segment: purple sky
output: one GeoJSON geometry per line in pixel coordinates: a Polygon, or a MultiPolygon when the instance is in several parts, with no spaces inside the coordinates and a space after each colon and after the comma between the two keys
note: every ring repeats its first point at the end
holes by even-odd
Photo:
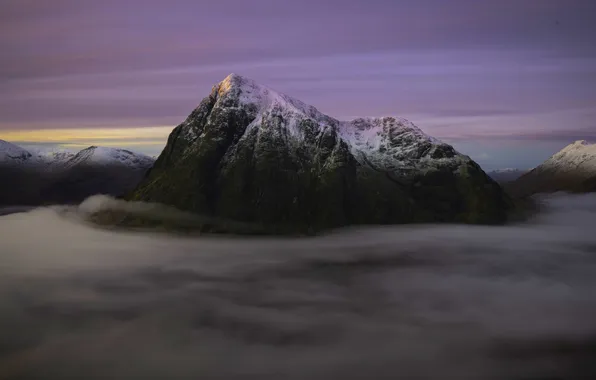
{"type": "MultiPolygon", "coordinates": [[[[503,167],[529,167],[537,164],[563,146],[577,139],[596,140],[596,1],[592,0],[221,0],[50,0],[0,0],[0,137],[14,130],[73,128],[173,127],[184,119],[217,82],[233,71],[314,105],[322,111],[341,119],[363,116],[399,115],[410,119],[428,133],[450,142],[488,169],[503,167]]],[[[145,139],[141,128],[135,148],[155,155],[164,146],[166,140],[145,139]]],[[[121,140],[123,147],[133,146],[130,138],[121,140]]]]}

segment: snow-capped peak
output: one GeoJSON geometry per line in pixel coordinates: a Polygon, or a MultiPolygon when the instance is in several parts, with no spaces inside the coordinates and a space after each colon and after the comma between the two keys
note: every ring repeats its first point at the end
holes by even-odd
{"type": "Polygon", "coordinates": [[[266,86],[259,84],[251,79],[232,73],[216,86],[218,97],[225,100],[230,97],[234,97],[238,100],[239,106],[244,106],[249,105],[256,106],[256,112],[258,113],[276,108],[285,110],[289,110],[306,116],[321,122],[330,123],[333,119],[323,114],[314,107],[306,104],[299,100],[278,92],[266,86]]]}
{"type": "Polygon", "coordinates": [[[584,140],[579,140],[567,146],[550,158],[537,168],[535,170],[552,170],[568,172],[574,171],[579,172],[593,173],[596,174],[596,144],[591,144],[584,140]]]}
{"type": "Polygon", "coordinates": [[[32,154],[26,150],[16,145],[0,139],[0,163],[26,163],[32,158],[32,154]]]}
{"type": "MultiPolygon", "coordinates": [[[[442,142],[427,135],[407,119],[392,116],[359,118],[351,121],[341,121],[321,113],[314,107],[306,104],[301,101],[257,83],[253,80],[236,74],[231,74],[214,87],[212,94],[216,99],[215,107],[230,108],[243,108],[255,118],[245,131],[245,136],[254,128],[263,124],[263,117],[279,117],[291,137],[299,142],[304,140],[306,133],[301,122],[306,119],[316,122],[321,132],[331,128],[337,131],[342,140],[346,142],[357,159],[364,161],[366,155],[366,163],[384,167],[389,166],[396,167],[396,162],[415,159],[424,165],[423,161],[427,158],[434,160],[460,158],[459,154],[442,142]]],[[[187,132],[190,140],[197,137],[189,128],[187,132]]],[[[410,161],[405,166],[413,166],[410,161]]]]}
{"type": "Polygon", "coordinates": [[[146,168],[151,166],[154,160],[150,157],[143,154],[135,153],[127,150],[114,148],[92,146],[82,150],[66,162],[65,166],[70,167],[81,164],[86,165],[123,165],[135,168],[146,168]]]}

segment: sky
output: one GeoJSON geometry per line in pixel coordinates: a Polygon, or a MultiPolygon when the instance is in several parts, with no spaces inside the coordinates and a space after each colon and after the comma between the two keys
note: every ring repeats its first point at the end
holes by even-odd
{"type": "Polygon", "coordinates": [[[160,153],[172,128],[179,123],[208,95],[212,86],[233,72],[297,98],[338,119],[393,115],[408,118],[429,134],[448,142],[489,170],[509,167],[532,168],[566,145],[582,138],[596,143],[596,0],[214,0],[0,0],[0,138],[28,147],[80,149],[90,145],[116,146],[155,155],[160,153]]]}

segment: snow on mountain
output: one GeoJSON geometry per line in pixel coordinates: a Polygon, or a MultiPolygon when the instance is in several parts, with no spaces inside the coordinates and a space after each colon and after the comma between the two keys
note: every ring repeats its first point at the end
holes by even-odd
{"type": "Polygon", "coordinates": [[[8,142],[0,140],[0,163],[6,165],[25,164],[31,167],[37,167],[54,166],[63,163],[69,159],[74,157],[75,153],[64,149],[54,149],[34,147],[30,147],[24,148],[8,142]]]}
{"type": "Polygon", "coordinates": [[[544,193],[560,191],[583,192],[596,191],[596,144],[591,144],[584,140],[579,140],[567,146],[540,165],[521,177],[512,184],[511,190],[514,195],[523,196],[539,193],[544,193]]]}
{"type": "MultiPolygon", "coordinates": [[[[245,131],[245,135],[251,132],[252,128],[261,124],[263,114],[267,115],[273,113],[281,117],[288,122],[287,129],[292,137],[300,139],[304,139],[304,130],[297,125],[297,121],[306,118],[318,121],[319,127],[327,125],[339,125],[338,121],[330,117],[319,112],[316,108],[284,94],[279,93],[250,79],[234,74],[230,74],[213,90],[217,92],[217,97],[224,103],[233,99],[237,108],[246,108],[255,118],[247,127],[245,131]]],[[[191,141],[201,136],[197,136],[192,128],[187,128],[187,136],[191,141]]],[[[226,103],[221,105],[229,107],[226,103]]]]}
{"type": "Polygon", "coordinates": [[[387,170],[397,171],[410,170],[423,170],[434,166],[439,160],[456,161],[464,158],[450,146],[424,133],[415,125],[406,119],[394,117],[381,117],[379,118],[360,118],[346,122],[340,122],[340,135],[349,145],[353,154],[360,163],[387,170]]]}
{"type": "Polygon", "coordinates": [[[155,160],[154,158],[141,154],[122,149],[114,148],[92,146],[75,153],[66,149],[51,149],[41,148],[29,150],[24,149],[14,144],[0,140],[0,163],[5,165],[24,164],[29,166],[42,168],[46,167],[56,170],[70,168],[79,165],[93,165],[97,166],[118,165],[127,166],[134,169],[145,169],[151,166],[155,160]]]}
{"type": "Polygon", "coordinates": [[[121,149],[97,147],[93,146],[82,150],[76,154],[67,150],[33,146],[30,151],[0,140],[0,183],[10,183],[12,186],[0,186],[0,205],[29,205],[74,203],[79,202],[92,195],[101,194],[120,196],[134,189],[155,161],[150,157],[121,149]]]}
{"type": "Polygon", "coordinates": [[[69,149],[64,148],[46,147],[27,147],[28,150],[34,155],[37,162],[44,165],[53,166],[59,165],[65,162],[71,158],[75,156],[76,152],[69,149]]]}
{"type": "Polygon", "coordinates": [[[153,164],[154,160],[150,157],[143,154],[137,153],[122,149],[92,146],[82,150],[67,160],[64,164],[65,167],[71,167],[79,165],[104,166],[111,165],[121,165],[136,169],[147,169],[153,164]]]}
{"type": "Polygon", "coordinates": [[[536,168],[536,172],[549,171],[554,171],[564,173],[572,172],[581,175],[596,175],[596,144],[591,144],[584,140],[579,140],[567,146],[536,168]]]}
{"type": "Polygon", "coordinates": [[[30,163],[33,157],[31,153],[24,149],[16,145],[0,139],[0,163],[5,164],[25,164],[30,163]]]}
{"type": "MultiPolygon", "coordinates": [[[[262,125],[264,118],[278,118],[284,126],[284,130],[297,145],[304,145],[309,135],[320,133],[330,128],[336,132],[341,139],[347,143],[353,155],[361,164],[385,170],[404,171],[419,171],[433,168],[437,165],[468,161],[469,158],[458,153],[450,146],[426,134],[408,120],[396,117],[376,117],[360,118],[350,121],[341,121],[322,113],[316,108],[284,94],[275,91],[248,78],[235,74],[231,74],[214,88],[214,96],[218,97],[215,107],[240,108],[247,110],[255,118],[246,128],[242,138],[249,136],[252,130],[262,125]],[[317,124],[315,132],[304,125],[310,125],[313,121],[317,124]]],[[[190,117],[184,130],[186,139],[191,143],[203,136],[190,125],[195,121],[190,117]]]]}

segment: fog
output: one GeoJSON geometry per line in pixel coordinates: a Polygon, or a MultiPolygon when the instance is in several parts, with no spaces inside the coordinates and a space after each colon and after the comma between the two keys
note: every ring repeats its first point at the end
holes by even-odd
{"type": "Polygon", "coordinates": [[[502,227],[442,225],[351,228],[314,238],[196,237],[100,229],[83,222],[87,206],[43,208],[0,217],[0,379],[112,378],[191,379],[380,379],[384,378],[431,379],[513,379],[596,378],[596,195],[558,195],[545,198],[542,212],[530,222],[502,227]]]}

